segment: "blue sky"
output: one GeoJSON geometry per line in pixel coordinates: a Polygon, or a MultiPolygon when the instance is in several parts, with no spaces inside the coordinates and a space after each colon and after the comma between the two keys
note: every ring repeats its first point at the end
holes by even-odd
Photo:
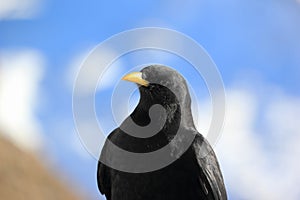
{"type": "MultiPolygon", "coordinates": [[[[129,29],[150,26],[170,28],[181,32],[191,37],[204,47],[217,65],[224,81],[227,93],[229,108],[234,101],[232,109],[246,109],[247,113],[228,113],[228,120],[234,120],[236,116],[243,115],[247,124],[239,130],[252,130],[247,137],[254,137],[254,146],[249,146],[251,152],[255,145],[261,145],[260,153],[268,158],[261,158],[268,163],[263,169],[272,169],[272,164],[281,161],[285,158],[277,155],[278,152],[290,152],[279,141],[291,142],[284,136],[278,136],[287,130],[287,135],[299,135],[295,124],[291,122],[289,116],[297,116],[300,112],[289,105],[299,105],[300,87],[299,81],[300,67],[300,1],[295,0],[253,1],[239,1],[235,0],[223,1],[198,1],[194,0],[182,1],[98,1],[94,0],[88,1],[24,0],[24,5],[5,0],[0,5],[0,60],[6,60],[7,51],[12,56],[33,50],[43,60],[41,76],[37,83],[35,105],[32,111],[33,119],[39,128],[38,132],[44,139],[43,147],[46,157],[51,157],[54,168],[75,182],[81,188],[90,192],[93,199],[98,196],[95,179],[96,163],[84,150],[76,138],[72,113],[72,72],[88,52],[99,43],[113,35],[129,29]],[[291,128],[278,127],[275,132],[272,125],[280,119],[285,121],[285,125],[290,124],[291,128]],[[282,118],[276,118],[277,114],[283,114],[282,118]],[[249,100],[249,107],[243,104],[249,100]],[[29,6],[24,6],[27,1],[29,6]],[[34,9],[39,11],[34,14],[34,9]],[[288,116],[284,115],[286,111],[288,116]]],[[[226,145],[233,144],[231,140],[224,139],[224,145],[221,138],[220,144],[217,148],[224,163],[224,174],[231,199],[262,199],[269,196],[268,189],[263,192],[259,191],[260,197],[253,194],[246,195],[241,192],[247,188],[247,184],[242,185],[239,192],[235,187],[238,180],[256,184],[256,180],[233,178],[235,174],[230,168],[234,166],[246,170],[245,165],[227,158],[230,150],[226,151],[226,145]]],[[[238,126],[234,126],[227,129],[225,124],[223,136],[225,139],[228,131],[236,131],[238,126]]],[[[112,86],[105,89],[100,95],[109,94],[112,90],[112,86]]],[[[300,192],[296,192],[291,198],[299,197],[300,192]]],[[[210,104],[204,99],[199,101],[206,105],[210,104]]],[[[269,173],[271,178],[276,177],[273,173],[269,173]]],[[[131,64],[129,59],[124,64],[131,64]]],[[[10,68],[2,64],[4,69],[10,68]]],[[[245,163],[251,162],[245,158],[245,163]]],[[[253,177],[260,173],[253,173],[253,177]]]]}

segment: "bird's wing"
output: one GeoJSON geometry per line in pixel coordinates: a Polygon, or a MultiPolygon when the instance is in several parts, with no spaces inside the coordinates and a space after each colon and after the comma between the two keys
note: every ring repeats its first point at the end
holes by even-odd
{"type": "Polygon", "coordinates": [[[110,200],[111,189],[110,178],[109,168],[105,165],[99,161],[98,163],[97,176],[97,182],[99,190],[102,193],[100,194],[105,194],[107,200],[110,200]]]}
{"type": "Polygon", "coordinates": [[[99,190],[101,193],[106,195],[110,193],[110,183],[109,185],[110,179],[109,174],[107,170],[107,167],[99,161],[98,163],[97,176],[97,181],[99,190]]]}
{"type": "MultiPolygon", "coordinates": [[[[102,163],[100,160],[106,160],[110,159],[109,148],[108,150],[107,143],[107,139],[102,149],[100,157],[101,158],[98,162],[97,176],[97,180],[98,188],[101,193],[101,194],[105,194],[107,200],[110,200],[111,198],[111,168],[102,163]]],[[[117,135],[118,129],[116,129],[110,133],[108,137],[109,141],[110,140],[115,136],[117,135]]]]}
{"type": "Polygon", "coordinates": [[[209,192],[213,193],[213,199],[218,200],[227,200],[227,196],[223,179],[217,159],[215,154],[212,148],[206,139],[199,133],[197,133],[193,145],[195,152],[200,172],[199,182],[201,186],[201,187],[207,194],[209,196],[209,192]]]}

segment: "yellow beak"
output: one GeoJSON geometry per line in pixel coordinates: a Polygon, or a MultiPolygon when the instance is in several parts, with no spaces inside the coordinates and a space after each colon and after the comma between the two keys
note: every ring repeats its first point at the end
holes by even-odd
{"type": "Polygon", "coordinates": [[[149,84],[149,82],[142,78],[142,73],[140,72],[134,72],[130,73],[126,75],[121,79],[124,80],[136,83],[140,85],[145,86],[147,87],[149,84]]]}

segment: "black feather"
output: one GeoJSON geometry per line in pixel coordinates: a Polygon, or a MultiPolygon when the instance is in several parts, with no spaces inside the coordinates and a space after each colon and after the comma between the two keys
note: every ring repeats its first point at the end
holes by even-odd
{"type": "MultiPolygon", "coordinates": [[[[105,195],[108,200],[152,200],[173,199],[171,200],[184,199],[197,200],[201,199],[226,200],[227,197],[223,179],[217,159],[212,148],[202,135],[198,133],[194,125],[191,112],[191,100],[186,83],[182,76],[172,69],[162,66],[148,66],[142,70],[143,78],[150,82],[149,87],[140,86],[141,98],[139,104],[130,116],[134,122],[140,126],[145,126],[150,123],[149,110],[152,105],[159,104],[166,109],[167,119],[162,129],[155,135],[148,138],[139,138],[128,135],[119,128],[115,129],[108,138],[112,143],[125,150],[132,152],[141,153],[154,151],[163,147],[171,141],[179,130],[184,131],[184,135],[191,135],[195,138],[192,143],[186,151],[182,152],[179,144],[185,139],[180,137],[178,141],[172,141],[170,152],[172,156],[179,157],[173,163],[165,167],[155,171],[144,173],[131,173],[119,171],[111,168],[99,162],[97,175],[98,185],[100,192],[105,195]]],[[[101,153],[101,160],[105,160],[111,163],[120,159],[108,146],[106,141],[101,153]]],[[[130,126],[127,118],[121,126],[130,126]]]]}

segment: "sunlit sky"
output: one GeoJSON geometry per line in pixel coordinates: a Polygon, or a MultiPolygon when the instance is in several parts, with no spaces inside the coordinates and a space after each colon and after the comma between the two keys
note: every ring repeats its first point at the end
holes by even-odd
{"type": "MultiPolygon", "coordinates": [[[[15,0],[1,0],[0,8],[0,127],[21,146],[35,150],[41,148],[46,152],[44,156],[49,157],[55,170],[63,174],[96,199],[99,195],[96,184],[96,162],[81,145],[75,131],[72,112],[72,89],[77,70],[85,57],[96,45],[113,35],[129,29],[153,26],[173,29],[188,35],[204,47],[218,67],[224,81],[227,98],[227,114],[222,136],[216,150],[221,163],[230,199],[300,199],[300,191],[298,187],[300,179],[299,145],[300,129],[297,119],[300,113],[300,2],[296,0],[252,1],[248,0],[210,1],[199,0],[177,1],[96,1],[22,0],[23,4],[15,0]]],[[[125,69],[108,81],[104,89],[99,91],[104,96],[111,91],[124,72],[135,66],[122,65],[134,63],[129,55],[126,62],[115,63],[125,69]]],[[[199,124],[206,122],[210,104],[208,96],[199,94],[199,124]]],[[[192,79],[185,70],[181,70],[188,81],[192,79]]],[[[152,62],[164,62],[163,56],[157,58],[152,62]]],[[[179,65],[175,58],[172,63],[179,65]]],[[[107,131],[115,128],[108,126],[107,131]]]]}

